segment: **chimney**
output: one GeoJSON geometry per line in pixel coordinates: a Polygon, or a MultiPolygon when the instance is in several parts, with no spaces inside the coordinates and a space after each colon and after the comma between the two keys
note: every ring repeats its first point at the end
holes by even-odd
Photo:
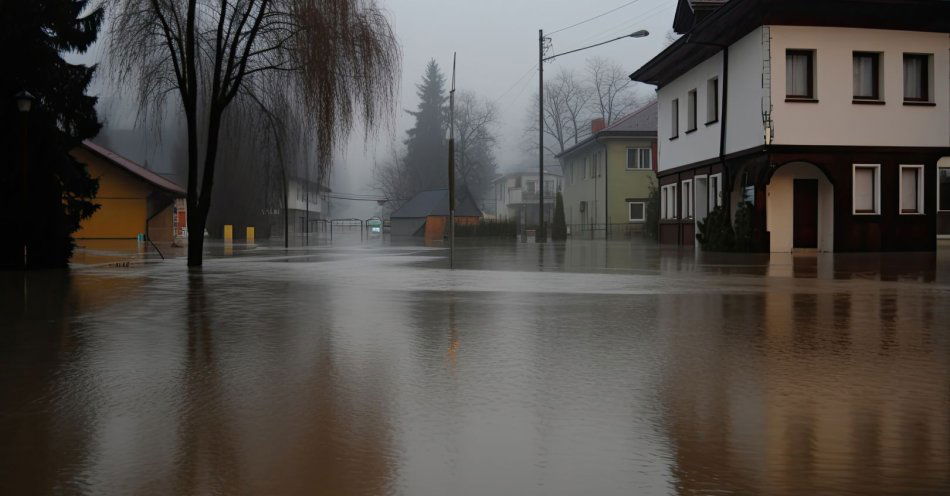
{"type": "Polygon", "coordinates": [[[591,132],[596,133],[602,130],[606,127],[605,122],[603,118],[596,118],[591,121],[591,132]]]}

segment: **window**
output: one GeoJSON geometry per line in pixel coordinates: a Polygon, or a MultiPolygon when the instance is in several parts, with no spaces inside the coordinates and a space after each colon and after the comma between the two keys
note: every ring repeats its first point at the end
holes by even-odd
{"type": "Polygon", "coordinates": [[[711,175],[709,178],[709,191],[710,195],[709,204],[710,208],[722,205],[722,194],[721,173],[719,174],[711,175]]]}
{"type": "Polygon", "coordinates": [[[855,164],[853,171],[853,214],[859,214],[872,215],[880,213],[879,207],[880,203],[880,165],[863,165],[855,164]]]}
{"type": "Polygon", "coordinates": [[[929,102],[929,74],[930,56],[925,54],[904,54],[904,100],[910,102],[929,102]]]}
{"type": "Polygon", "coordinates": [[[938,168],[938,211],[950,211],[950,168],[940,167],[942,168],[938,168]]]}
{"type": "Polygon", "coordinates": [[[708,125],[718,121],[719,107],[719,99],[718,78],[713,78],[707,81],[707,111],[706,124],[708,125]]]}
{"type": "Polygon", "coordinates": [[[673,219],[677,218],[676,210],[677,198],[677,184],[669,184],[661,187],[661,219],[673,219]]]}
{"type": "Polygon", "coordinates": [[[679,118],[678,105],[678,99],[673,99],[671,105],[672,118],[671,123],[671,139],[677,138],[679,133],[679,123],[678,116],[679,118]]]}
{"type": "Polygon", "coordinates": [[[853,98],[856,100],[880,100],[880,86],[879,81],[880,71],[880,54],[867,52],[853,52],[853,98]]]}
{"type": "Polygon", "coordinates": [[[649,148],[627,148],[627,158],[626,169],[628,170],[645,169],[652,169],[652,150],[649,148]]]}
{"type": "Polygon", "coordinates": [[[628,202],[629,220],[631,222],[641,222],[645,221],[645,202],[628,202]]]}
{"type": "Polygon", "coordinates": [[[786,95],[788,99],[814,99],[814,51],[808,50],[787,50],[786,55],[786,95]]]}
{"type": "Polygon", "coordinates": [[[682,218],[688,219],[693,217],[693,204],[694,202],[692,192],[692,180],[684,180],[682,183],[682,207],[681,205],[682,218]]]}
{"type": "Polygon", "coordinates": [[[660,219],[669,219],[668,208],[668,186],[662,186],[660,190],[660,219]]]}
{"type": "Polygon", "coordinates": [[[696,130],[697,126],[697,104],[696,98],[697,94],[695,89],[688,92],[687,106],[688,112],[687,133],[689,133],[696,130]]]}
{"type": "Polygon", "coordinates": [[[924,214],[923,195],[923,165],[900,165],[900,214],[924,214]]]}
{"type": "Polygon", "coordinates": [[[546,180],[544,183],[544,191],[546,194],[549,193],[553,193],[554,191],[554,183],[555,182],[546,180]]]}
{"type": "Polygon", "coordinates": [[[526,192],[530,193],[534,193],[535,191],[536,186],[536,182],[532,180],[529,180],[525,182],[525,188],[526,192]]]}

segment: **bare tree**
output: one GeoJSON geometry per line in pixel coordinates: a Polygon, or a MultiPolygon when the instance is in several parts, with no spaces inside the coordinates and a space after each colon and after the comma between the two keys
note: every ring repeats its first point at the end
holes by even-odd
{"type": "Polygon", "coordinates": [[[587,60],[586,71],[587,80],[591,86],[592,95],[590,109],[592,115],[603,118],[606,125],[610,125],[619,118],[631,112],[638,104],[637,94],[634,90],[633,82],[620,64],[604,58],[596,57],[587,60]]]}
{"type": "Polygon", "coordinates": [[[477,95],[470,91],[462,91],[456,100],[456,124],[457,140],[455,161],[459,182],[467,187],[472,194],[479,195],[487,189],[494,178],[497,167],[494,153],[497,140],[493,128],[497,123],[498,110],[494,103],[477,95]]]}
{"type": "MultiPolygon", "coordinates": [[[[588,129],[586,125],[588,106],[591,96],[590,86],[580,79],[576,72],[562,69],[544,87],[544,115],[545,149],[548,153],[555,155],[575,144],[584,136],[588,129]]],[[[537,95],[536,93],[529,109],[528,124],[525,135],[528,146],[533,149],[537,147],[538,122],[537,95]]]]}
{"type": "MultiPolygon", "coordinates": [[[[110,60],[120,83],[137,89],[140,109],[156,109],[159,116],[169,94],[178,93],[186,123],[188,143],[188,213],[189,235],[188,266],[198,266],[202,264],[203,235],[211,203],[222,124],[232,116],[233,107],[244,107],[272,115],[276,100],[285,99],[299,112],[279,119],[286,126],[292,119],[312,141],[318,167],[328,168],[334,147],[349,134],[358,118],[367,133],[374,129],[380,118],[391,113],[398,77],[399,49],[390,25],[373,0],[106,0],[113,8],[113,23],[110,35],[110,60]]],[[[277,119],[261,119],[261,125],[274,125],[277,119]]]]}

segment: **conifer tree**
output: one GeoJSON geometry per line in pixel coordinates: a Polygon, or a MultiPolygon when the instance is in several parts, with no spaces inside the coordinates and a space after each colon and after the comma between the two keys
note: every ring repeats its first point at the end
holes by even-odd
{"type": "Polygon", "coordinates": [[[435,60],[430,60],[421,83],[417,85],[417,94],[420,100],[416,111],[407,111],[415,117],[415,125],[407,131],[405,165],[404,171],[409,174],[416,193],[423,190],[443,188],[447,187],[447,156],[448,152],[445,134],[447,127],[445,78],[435,60]]]}
{"type": "Polygon", "coordinates": [[[24,264],[24,238],[27,246],[27,264],[31,267],[66,266],[74,248],[72,234],[79,229],[80,221],[91,216],[98,206],[91,202],[98,188],[98,180],[91,177],[85,167],[70,156],[68,152],[83,141],[96,135],[101,127],[94,108],[97,98],[85,94],[96,67],[68,63],[64,58],[65,53],[83,53],[96,40],[103,18],[102,8],[87,9],[89,0],[33,0],[29,1],[5,2],[0,20],[0,43],[9,49],[5,51],[5,68],[0,73],[0,141],[9,159],[0,177],[0,229],[4,234],[0,239],[0,266],[19,267],[24,264]],[[25,114],[18,111],[14,96],[21,91],[27,91],[35,97],[31,111],[25,114]],[[26,137],[26,180],[20,175],[24,130],[26,137]]]}

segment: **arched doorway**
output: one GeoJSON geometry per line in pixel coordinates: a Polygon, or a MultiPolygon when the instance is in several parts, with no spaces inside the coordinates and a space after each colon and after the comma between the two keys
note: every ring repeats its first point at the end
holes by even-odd
{"type": "Polygon", "coordinates": [[[771,252],[785,252],[813,250],[820,252],[834,252],[834,188],[825,174],[814,164],[799,161],[785,164],[776,169],[768,181],[766,189],[767,198],[766,213],[771,252]]]}

